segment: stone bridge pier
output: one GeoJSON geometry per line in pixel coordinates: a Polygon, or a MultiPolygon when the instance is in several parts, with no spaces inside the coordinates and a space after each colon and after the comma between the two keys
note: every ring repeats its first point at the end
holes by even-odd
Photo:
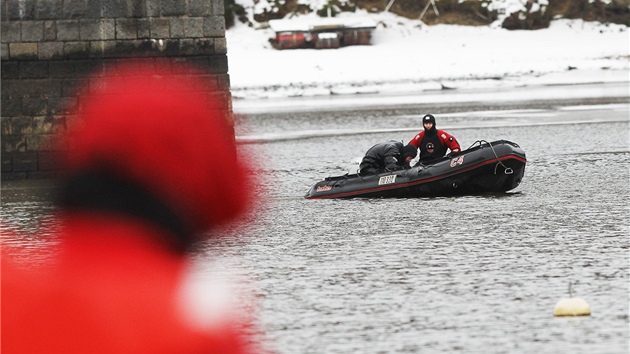
{"type": "Polygon", "coordinates": [[[161,62],[161,64],[176,63],[190,64],[207,73],[218,89],[210,94],[218,95],[227,119],[232,119],[231,98],[228,71],[223,0],[2,0],[1,20],[1,145],[2,179],[18,179],[55,177],[57,170],[46,142],[52,134],[63,133],[73,105],[77,102],[77,92],[89,82],[88,78],[96,74],[107,75],[107,70],[122,62],[139,58],[161,62]]]}

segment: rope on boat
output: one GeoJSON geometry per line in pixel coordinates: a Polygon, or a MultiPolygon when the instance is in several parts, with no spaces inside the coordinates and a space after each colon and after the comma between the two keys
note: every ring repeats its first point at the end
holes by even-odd
{"type": "Polygon", "coordinates": [[[497,153],[494,149],[493,145],[485,140],[478,140],[472,144],[468,149],[472,148],[474,146],[479,143],[480,148],[484,142],[485,143],[491,148],[491,149],[494,155],[498,162],[495,166],[494,173],[496,176],[498,166],[500,165],[504,167],[504,173],[507,175],[513,174],[513,169],[512,169],[504,164],[502,162],[498,157],[497,153]]]}

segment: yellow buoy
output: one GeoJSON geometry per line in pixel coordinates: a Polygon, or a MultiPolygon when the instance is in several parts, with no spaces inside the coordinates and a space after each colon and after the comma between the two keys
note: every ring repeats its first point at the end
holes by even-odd
{"type": "Polygon", "coordinates": [[[590,315],[591,311],[589,306],[587,302],[580,298],[576,298],[572,297],[570,298],[563,298],[558,301],[555,306],[554,311],[554,316],[586,316],[590,315]]]}

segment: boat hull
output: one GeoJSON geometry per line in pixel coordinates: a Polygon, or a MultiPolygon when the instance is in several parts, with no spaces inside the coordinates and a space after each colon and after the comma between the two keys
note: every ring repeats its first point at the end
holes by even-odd
{"type": "Polygon", "coordinates": [[[516,188],[520,183],[524,175],[526,160],[525,152],[516,144],[505,140],[489,143],[485,142],[457,154],[434,161],[430,164],[417,166],[410,169],[365,176],[359,176],[355,174],[335,177],[329,177],[315,184],[306,195],[307,199],[351,198],[408,198],[446,196],[469,195],[488,193],[505,192],[516,188]]]}

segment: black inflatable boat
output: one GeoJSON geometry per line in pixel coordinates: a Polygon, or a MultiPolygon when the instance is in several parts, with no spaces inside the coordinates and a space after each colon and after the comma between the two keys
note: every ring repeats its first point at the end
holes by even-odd
{"type": "Polygon", "coordinates": [[[304,197],[308,199],[351,198],[401,198],[470,195],[497,192],[505,192],[516,188],[520,183],[524,175],[526,160],[525,152],[515,143],[504,140],[490,142],[478,141],[466,150],[435,161],[408,169],[365,176],[350,174],[328,178],[315,184],[304,197]]]}

